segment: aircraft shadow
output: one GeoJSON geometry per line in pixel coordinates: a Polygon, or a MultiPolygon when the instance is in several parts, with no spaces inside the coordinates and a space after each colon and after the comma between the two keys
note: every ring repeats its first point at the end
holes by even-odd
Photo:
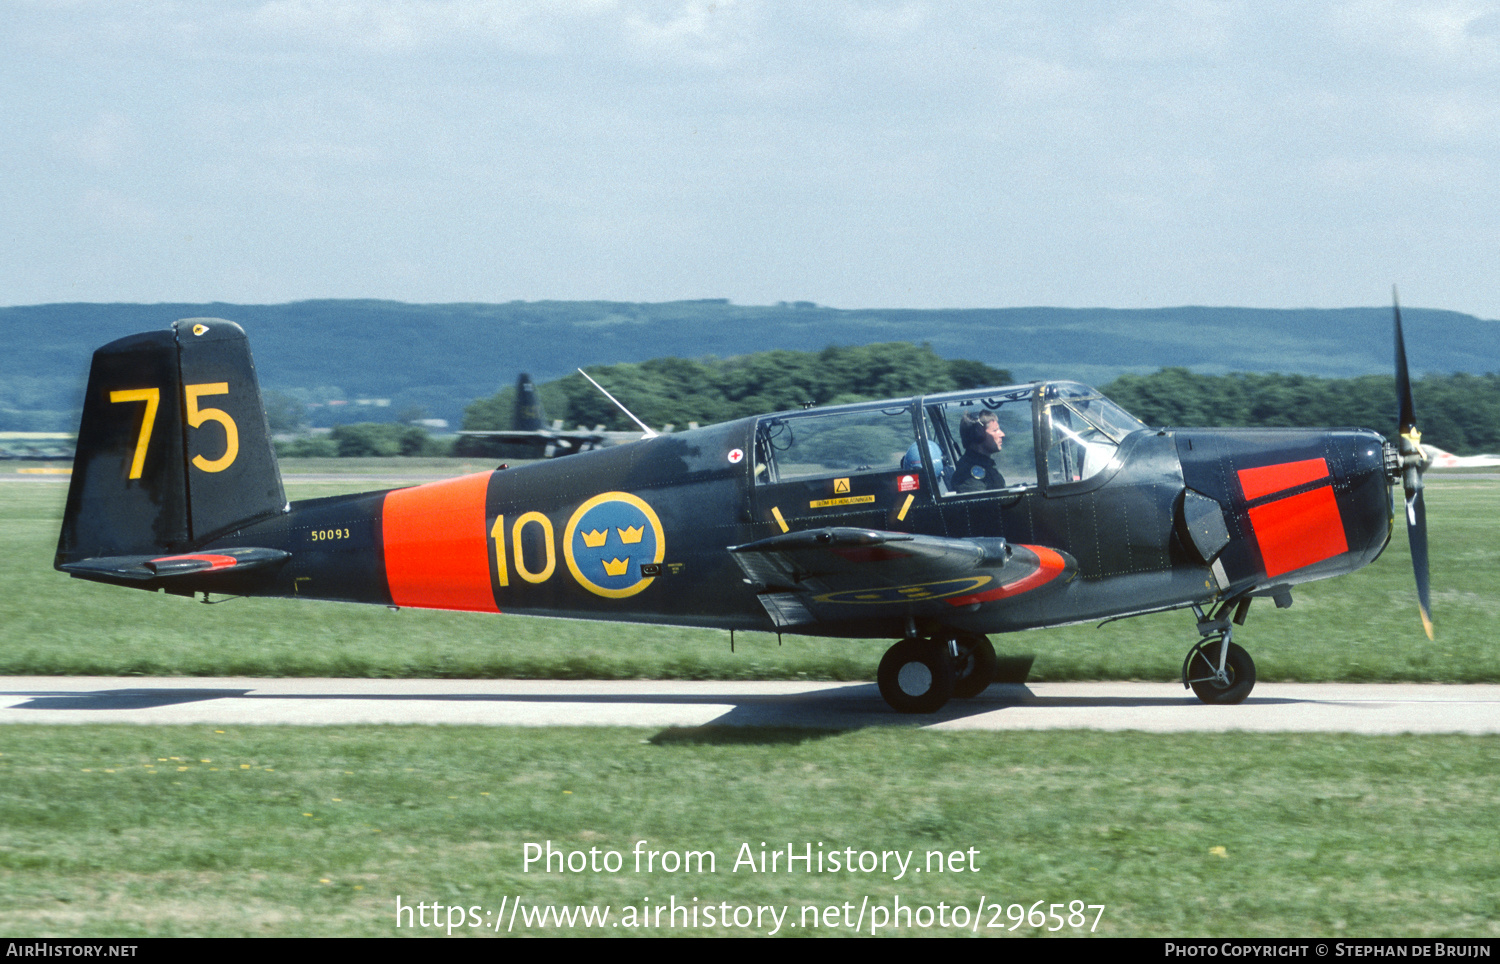
{"type": "MultiPolygon", "coordinates": [[[[792,742],[869,727],[924,726],[972,717],[1000,710],[1119,708],[1200,706],[1191,694],[1152,696],[1040,696],[1024,683],[996,683],[977,698],[953,701],[935,714],[905,715],[894,713],[886,706],[874,684],[838,685],[792,694],[751,694],[700,690],[691,694],[465,693],[264,693],[242,688],[203,688],[145,687],[87,691],[11,691],[0,695],[32,697],[11,709],[42,711],[128,711],[226,699],[330,703],[348,701],[471,703],[602,706],[615,705],[677,706],[728,705],[728,710],[702,726],[673,726],[655,738],[664,742],[683,742],[695,739],[716,742],[744,742],[730,732],[736,729],[785,730],[785,736],[776,737],[762,731],[753,741],[792,742]]],[[[1302,699],[1251,698],[1248,704],[1286,704],[1310,702],[1302,699]]]]}

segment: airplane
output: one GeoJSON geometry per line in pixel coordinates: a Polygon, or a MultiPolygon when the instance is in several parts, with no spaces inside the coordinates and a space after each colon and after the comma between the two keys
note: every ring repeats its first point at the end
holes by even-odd
{"type": "Polygon", "coordinates": [[[459,439],[455,447],[455,455],[475,457],[553,458],[589,450],[605,444],[606,434],[601,427],[592,431],[581,429],[572,433],[563,429],[561,420],[557,420],[548,428],[537,388],[528,374],[523,372],[518,376],[513,416],[514,430],[465,430],[458,433],[459,439]]]}
{"type": "Polygon", "coordinates": [[[982,692],[997,672],[991,634],[1175,610],[1192,610],[1198,636],[1184,660],[1181,682],[1207,704],[1241,703],[1256,684],[1254,661],[1231,637],[1256,598],[1289,607],[1296,585],[1355,571],[1380,556],[1395,524],[1390,485],[1402,483],[1422,620],[1431,636],[1423,472],[1397,304],[1395,332],[1400,434],[1396,445],[1369,429],[1177,429],[1147,426],[1092,388],[1072,381],[1048,381],[766,414],[548,461],[389,490],[288,503],[271,445],[246,335],[229,320],[192,319],[109,343],[94,353],[55,567],[73,577],[167,593],[251,595],[893,641],[876,671],[881,696],[898,712],[927,713],[982,692]],[[983,488],[958,477],[966,415],[986,427],[999,488],[983,488]]]}
{"type": "Polygon", "coordinates": [[[1458,456],[1437,447],[1429,443],[1425,443],[1422,447],[1430,463],[1431,468],[1440,469],[1474,467],[1489,467],[1500,466],[1500,456],[1489,454],[1484,454],[1473,456],[1458,456]]]}
{"type": "MultiPolygon", "coordinates": [[[[527,373],[521,373],[517,382],[513,420],[516,430],[464,430],[459,432],[454,455],[468,457],[555,458],[601,447],[622,444],[658,434],[641,422],[641,432],[605,430],[602,424],[589,431],[582,427],[572,432],[564,430],[562,420],[554,420],[550,429],[543,427],[545,418],[537,388],[527,373]]],[[[580,374],[613,401],[613,397],[580,368],[580,374]]],[[[663,427],[663,433],[670,433],[675,426],[669,425],[663,427]]]]}

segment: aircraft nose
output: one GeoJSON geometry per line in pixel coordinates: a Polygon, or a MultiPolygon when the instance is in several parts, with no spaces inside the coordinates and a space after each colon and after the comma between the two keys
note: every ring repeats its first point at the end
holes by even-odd
{"type": "Polygon", "coordinates": [[[1360,565],[1373,561],[1385,547],[1391,534],[1392,522],[1388,449],[1394,451],[1382,436],[1372,431],[1361,430],[1334,433],[1329,442],[1343,468],[1339,501],[1343,504],[1349,548],[1361,554],[1360,565]]]}

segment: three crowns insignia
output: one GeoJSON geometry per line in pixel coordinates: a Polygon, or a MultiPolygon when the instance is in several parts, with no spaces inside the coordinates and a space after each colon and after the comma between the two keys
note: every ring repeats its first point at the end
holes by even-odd
{"type": "MultiPolygon", "coordinates": [[[[595,529],[578,533],[587,548],[603,548],[607,542],[609,529],[595,529]]],[[[607,576],[614,577],[627,575],[630,559],[615,558],[600,561],[607,576]]],[[[644,533],[644,526],[633,526],[635,527],[615,528],[622,544],[641,544],[644,533]]]]}

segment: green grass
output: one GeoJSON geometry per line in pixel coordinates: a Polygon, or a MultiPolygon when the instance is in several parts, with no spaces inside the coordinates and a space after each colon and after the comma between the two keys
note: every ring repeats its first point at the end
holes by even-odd
{"type": "Polygon", "coordinates": [[[1106,907],[1097,933],[1115,936],[1500,936],[1500,820],[1500,739],[1469,737],[1371,737],[1226,734],[1163,736],[1072,732],[985,734],[886,729],[833,733],[751,730],[559,730],[444,728],[10,727],[0,732],[0,932],[32,935],[395,935],[395,899],[498,910],[507,897],[543,904],[641,905],[668,901],[823,906],[871,901],[929,906],[1081,901],[1106,907]],[[822,850],[977,852],[978,871],[911,874],[733,872],[737,851],[823,845],[822,850]],[[561,850],[620,851],[627,861],[620,873],[524,871],[523,844],[550,842],[561,850]],[[716,873],[634,872],[629,852],[643,839],[648,849],[714,851],[716,873]]]}
{"type": "MultiPolygon", "coordinates": [[[[68,579],[50,567],[66,486],[41,482],[0,487],[0,674],[34,674],[751,679],[870,679],[888,641],[835,640],[739,632],[732,655],[727,632],[409,610],[244,598],[208,608],[194,601],[68,579]]],[[[1491,642],[1500,607],[1500,482],[1439,480],[1428,487],[1437,640],[1427,641],[1420,630],[1404,534],[1398,533],[1380,561],[1350,576],[1297,588],[1293,608],[1283,612],[1260,600],[1235,638],[1253,654],[1261,681],[1320,680],[1478,682],[1500,680],[1500,647],[1491,642]]],[[[1034,654],[1031,680],[1104,679],[1175,680],[1194,633],[1190,614],[1177,613],[995,638],[1001,654],[1034,654]]],[[[368,488],[362,483],[290,483],[293,499],[368,488]]]]}

